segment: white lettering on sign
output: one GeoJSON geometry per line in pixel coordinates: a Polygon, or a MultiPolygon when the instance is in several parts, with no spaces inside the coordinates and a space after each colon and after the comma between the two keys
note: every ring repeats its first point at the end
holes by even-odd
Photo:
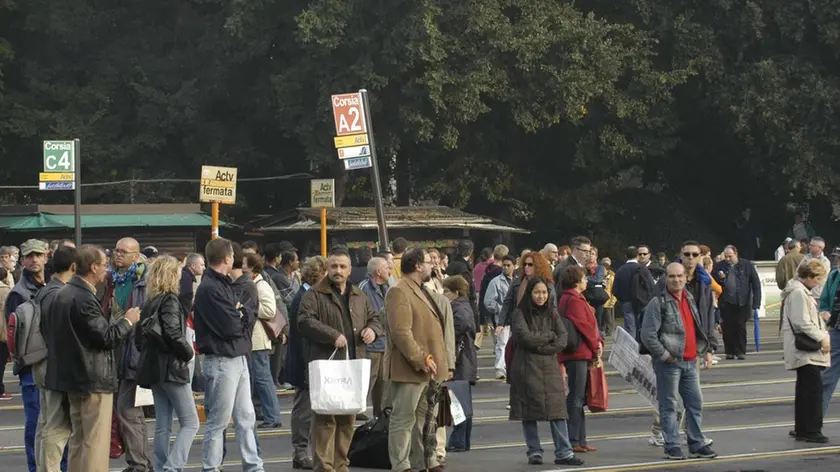
{"type": "Polygon", "coordinates": [[[334,119],[337,136],[367,133],[367,127],[364,116],[364,108],[360,93],[353,93],[349,94],[332,95],[331,102],[334,115],[334,119]]]}
{"type": "Polygon", "coordinates": [[[72,150],[73,143],[68,141],[67,142],[63,141],[58,142],[54,141],[44,141],[44,150],[63,150],[68,151],[72,150]]]}
{"type": "Polygon", "coordinates": [[[75,165],[75,150],[73,141],[43,141],[43,164],[44,172],[63,172],[61,173],[73,172],[75,165]]]}

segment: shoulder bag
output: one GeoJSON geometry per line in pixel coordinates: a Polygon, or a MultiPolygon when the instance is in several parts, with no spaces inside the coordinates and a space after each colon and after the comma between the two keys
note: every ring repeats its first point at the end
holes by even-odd
{"type": "Polygon", "coordinates": [[[803,333],[798,333],[795,331],[791,321],[788,316],[788,322],[795,339],[794,345],[797,350],[808,352],[815,352],[821,350],[821,344],[809,336],[803,333]]]}

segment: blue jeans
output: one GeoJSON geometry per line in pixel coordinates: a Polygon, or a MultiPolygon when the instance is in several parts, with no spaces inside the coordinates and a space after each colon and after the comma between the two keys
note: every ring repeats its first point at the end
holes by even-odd
{"type": "Polygon", "coordinates": [[[455,449],[461,449],[467,451],[471,450],[471,445],[472,417],[468,417],[466,420],[458,425],[454,426],[448,442],[448,448],[455,449]]]}
{"type": "Polygon", "coordinates": [[[203,444],[202,472],[217,472],[222,464],[224,434],[229,418],[233,415],[238,442],[242,459],[243,472],[264,472],[263,463],[258,454],[255,432],[255,412],[251,397],[250,380],[246,356],[231,358],[206,354],[204,362],[205,392],[205,408],[207,419],[203,444]]]}
{"type": "MultiPolygon", "coordinates": [[[[569,458],[574,455],[568,436],[566,420],[558,420],[549,421],[550,427],[555,449],[555,458],[561,460],[569,458]]],[[[529,458],[533,456],[542,456],[544,451],[542,449],[536,421],[522,421],[523,431],[527,449],[526,453],[529,458]]]]}
{"type": "Polygon", "coordinates": [[[573,361],[565,361],[564,363],[568,377],[568,391],[566,400],[566,404],[568,413],[568,435],[570,442],[573,446],[587,446],[586,433],[586,426],[584,409],[586,397],[586,389],[588,377],[588,365],[587,361],[579,360],[573,361]]]}
{"type": "Polygon", "coordinates": [[[689,451],[693,453],[705,446],[705,439],[701,430],[702,422],[702,395],[699,385],[699,379],[696,360],[686,361],[678,361],[670,365],[659,359],[653,359],[653,366],[656,376],[661,428],[663,434],[665,451],[680,447],[679,421],[678,414],[678,395],[682,398],[686,417],[686,433],[689,451]]]}
{"type": "Polygon", "coordinates": [[[253,351],[251,354],[251,368],[252,388],[258,396],[261,404],[263,417],[263,422],[273,424],[281,424],[280,411],[279,402],[277,396],[275,383],[272,379],[270,360],[271,353],[267,350],[253,351]]]}
{"type": "Polygon", "coordinates": [[[167,382],[152,386],[156,416],[154,442],[154,455],[155,471],[172,472],[181,472],[186,465],[191,445],[200,427],[190,384],[179,384],[167,382]],[[175,441],[170,450],[170,437],[174,413],[178,418],[180,427],[175,441]]]}
{"type": "Polygon", "coordinates": [[[35,447],[35,438],[38,419],[40,411],[40,392],[38,388],[34,383],[33,377],[31,371],[21,374],[19,378],[24,409],[25,417],[24,438],[25,446],[25,450],[29,472],[36,472],[35,447]]]}
{"type": "Polygon", "coordinates": [[[840,330],[833,328],[828,328],[831,346],[831,364],[829,368],[825,369],[822,373],[823,392],[822,393],[822,407],[823,417],[827,415],[827,410],[837,384],[840,379],[840,330]]]}
{"type": "Polygon", "coordinates": [[[636,339],[637,337],[637,328],[636,317],[634,312],[632,302],[620,302],[620,308],[624,318],[624,327],[625,331],[636,339]]]}

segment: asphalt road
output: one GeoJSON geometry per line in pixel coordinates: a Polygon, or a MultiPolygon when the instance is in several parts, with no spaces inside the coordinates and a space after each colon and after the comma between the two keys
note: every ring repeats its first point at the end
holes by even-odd
{"type": "MultiPolygon", "coordinates": [[[[473,451],[448,455],[447,470],[460,472],[593,470],[632,471],[644,470],[725,471],[833,471],[840,456],[840,404],[833,406],[825,421],[824,434],[834,440],[827,445],[814,445],[793,441],[786,436],[793,423],[794,374],[784,370],[780,341],[776,335],[778,320],[762,321],[761,353],[749,353],[745,361],[722,361],[710,370],[701,372],[701,384],[704,397],[704,433],[714,440],[713,448],[721,457],[710,461],[665,462],[662,458],[662,448],[650,447],[647,443],[653,411],[637,393],[608,367],[610,397],[609,412],[588,415],[587,424],[590,445],[598,447],[599,451],[580,455],[587,462],[584,466],[565,469],[549,464],[540,467],[527,465],[520,424],[507,421],[507,385],[493,379],[492,350],[488,340],[479,353],[482,379],[474,391],[475,418],[472,441],[473,451]]],[[[15,396],[12,400],[0,403],[0,472],[27,471],[23,447],[23,411],[16,379],[8,373],[4,379],[8,391],[15,396]]],[[[288,424],[291,403],[289,394],[280,393],[285,428],[259,432],[266,471],[291,470],[291,448],[288,424]]],[[[231,435],[225,470],[240,470],[235,442],[231,435]]],[[[192,448],[188,470],[199,470],[202,430],[192,448]]],[[[547,424],[540,427],[547,458],[551,457],[552,448],[547,424]]],[[[125,467],[123,459],[111,460],[112,470],[119,471],[125,467]]],[[[154,426],[151,420],[148,425],[150,441],[154,426]]],[[[750,325],[750,349],[754,350],[750,325]]]]}

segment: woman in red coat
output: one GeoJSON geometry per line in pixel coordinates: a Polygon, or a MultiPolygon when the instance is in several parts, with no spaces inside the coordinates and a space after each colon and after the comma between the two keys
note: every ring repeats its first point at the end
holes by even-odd
{"type": "Polygon", "coordinates": [[[560,280],[563,293],[558,304],[558,311],[571,320],[578,332],[580,341],[578,348],[571,354],[558,354],[558,359],[564,364],[568,377],[568,387],[567,402],[569,437],[575,453],[595,452],[596,448],[587,445],[584,410],[589,363],[600,363],[603,347],[603,343],[593,309],[582,295],[587,286],[586,270],[578,266],[570,266],[563,273],[560,280]]]}

